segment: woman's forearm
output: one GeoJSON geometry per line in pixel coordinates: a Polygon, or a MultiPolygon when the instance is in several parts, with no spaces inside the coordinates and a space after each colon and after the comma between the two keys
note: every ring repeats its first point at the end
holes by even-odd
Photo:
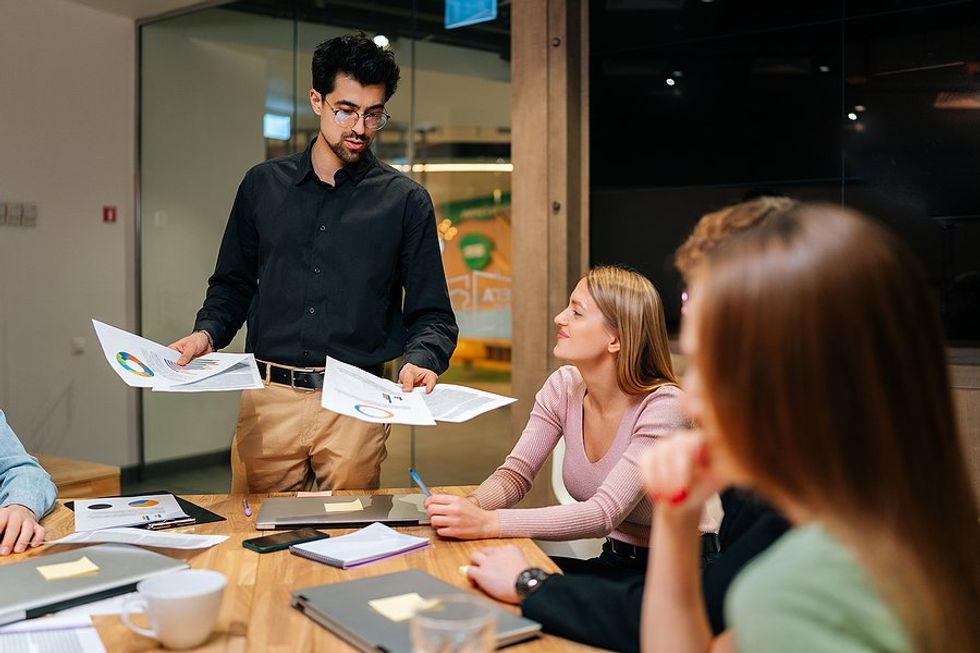
{"type": "Polygon", "coordinates": [[[698,513],[687,515],[673,514],[665,515],[663,510],[655,510],[651,536],[651,556],[647,571],[647,578],[644,595],[641,634],[642,653],[707,653],[711,646],[712,636],[704,605],[700,577],[700,546],[698,526],[698,513]]]}

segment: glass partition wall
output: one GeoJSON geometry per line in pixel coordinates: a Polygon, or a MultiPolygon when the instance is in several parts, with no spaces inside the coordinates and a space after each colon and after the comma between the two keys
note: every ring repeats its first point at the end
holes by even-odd
{"type": "MultiPolygon", "coordinates": [[[[312,52],[321,40],[362,30],[393,51],[401,69],[400,87],[386,107],[392,119],[374,141],[375,155],[421,182],[432,195],[451,297],[460,327],[460,343],[449,371],[440,379],[507,394],[510,390],[511,282],[510,259],[510,18],[505,5],[494,22],[452,30],[442,28],[441,2],[375,2],[366,10],[359,2],[238,1],[141,26],[140,113],[141,315],[143,336],[167,344],[189,333],[201,304],[237,187],[244,173],[257,162],[303,150],[317,133],[317,123],[308,101],[312,52]]],[[[226,456],[235,427],[239,392],[180,394],[143,392],[144,484],[166,483],[176,490],[227,491],[230,475],[226,456]]],[[[501,462],[511,447],[508,407],[460,425],[444,424],[434,427],[394,427],[388,442],[389,456],[382,468],[382,486],[408,487],[407,467],[414,464],[431,484],[477,484],[501,462]]],[[[243,351],[244,327],[227,351],[243,351]]]]}

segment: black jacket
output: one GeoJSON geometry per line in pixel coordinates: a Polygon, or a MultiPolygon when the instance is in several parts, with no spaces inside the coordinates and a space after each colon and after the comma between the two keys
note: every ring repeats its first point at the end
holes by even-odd
{"type": "MultiPolygon", "coordinates": [[[[529,595],[522,605],[523,615],[542,624],[545,632],[591,645],[618,651],[640,651],[640,625],[645,578],[611,580],[589,575],[566,575],[554,574],[547,578],[536,591],[529,595]]],[[[724,516],[719,533],[721,553],[702,573],[702,587],[709,619],[713,631],[717,634],[725,630],[723,610],[725,597],[732,580],[747,563],[777,540],[789,527],[788,522],[761,500],[742,492],[728,490],[721,494],[724,516]]]]}

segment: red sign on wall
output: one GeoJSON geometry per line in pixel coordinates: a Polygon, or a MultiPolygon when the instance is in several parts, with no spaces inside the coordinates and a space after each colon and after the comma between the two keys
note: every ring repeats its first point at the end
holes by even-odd
{"type": "Polygon", "coordinates": [[[117,220],[117,206],[104,206],[103,209],[103,215],[102,213],[104,223],[115,223],[117,220]]]}

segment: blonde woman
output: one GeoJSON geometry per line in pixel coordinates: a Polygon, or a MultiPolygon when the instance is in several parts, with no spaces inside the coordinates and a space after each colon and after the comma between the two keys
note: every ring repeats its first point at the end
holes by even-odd
{"type": "Polygon", "coordinates": [[[834,206],[803,205],[774,216],[715,254],[695,273],[681,338],[691,364],[685,378],[685,408],[702,430],[671,439],[647,454],[643,464],[650,496],[657,502],[641,634],[643,650],[688,653],[735,650],[742,653],[843,651],[900,653],[980,651],[980,585],[978,509],[964,464],[965,456],[955,424],[938,310],[917,260],[889,233],[857,214],[834,206]],[[756,489],[788,517],[794,528],[738,575],[724,603],[729,631],[713,639],[704,612],[692,534],[705,498],[728,483],[756,489]]]}
{"type": "Polygon", "coordinates": [[[503,537],[531,537],[553,540],[608,536],[600,561],[601,565],[641,570],[645,568],[651,507],[644,495],[637,465],[638,455],[658,439],[686,426],[679,407],[680,393],[671,363],[661,299],[650,281],[635,271],[611,266],[592,269],[575,287],[567,307],[554,318],[556,333],[555,356],[572,364],[554,371],[538,394],[524,433],[507,459],[469,498],[435,494],[424,503],[433,526],[441,536],[468,539],[503,537]],[[510,508],[524,497],[549,454],[563,437],[566,445],[563,476],[568,491],[580,503],[530,509],[510,508]]]}

